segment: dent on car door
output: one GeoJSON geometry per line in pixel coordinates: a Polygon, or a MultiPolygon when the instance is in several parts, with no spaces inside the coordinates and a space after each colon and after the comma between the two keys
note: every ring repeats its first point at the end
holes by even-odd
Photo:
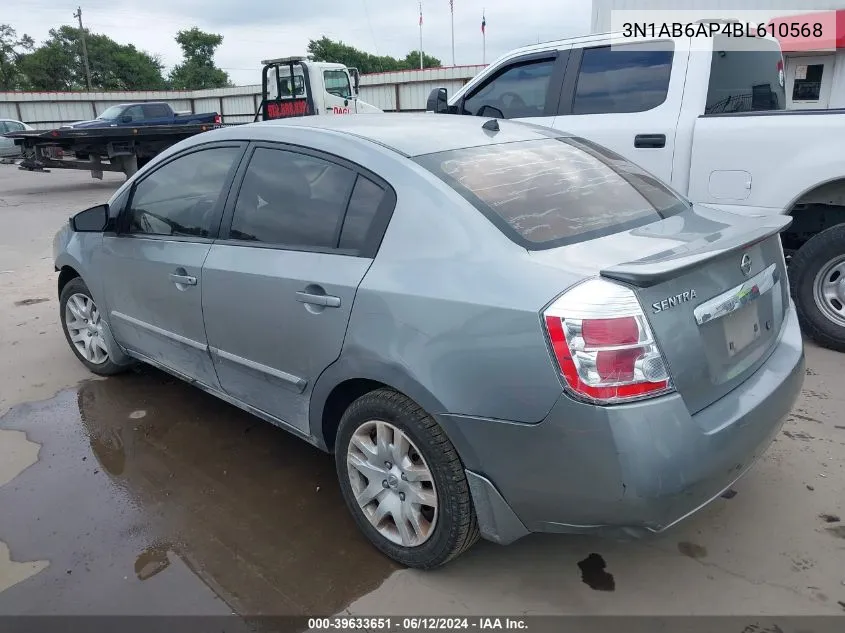
{"type": "Polygon", "coordinates": [[[212,247],[203,268],[203,309],[208,340],[221,385],[228,394],[301,431],[307,431],[308,402],[316,379],[340,354],[355,294],[373,259],[395,199],[390,188],[374,176],[361,174],[357,168],[334,159],[274,146],[257,146],[244,172],[236,202],[231,201],[222,225],[230,227],[212,247]]]}
{"type": "Polygon", "coordinates": [[[128,203],[119,216],[117,231],[103,237],[103,283],[110,325],[118,341],[133,354],[160,364],[187,377],[213,387],[218,383],[208,352],[201,307],[202,265],[215,236],[230,183],[244,146],[238,143],[208,147],[181,155],[156,169],[133,186],[128,203]]]}

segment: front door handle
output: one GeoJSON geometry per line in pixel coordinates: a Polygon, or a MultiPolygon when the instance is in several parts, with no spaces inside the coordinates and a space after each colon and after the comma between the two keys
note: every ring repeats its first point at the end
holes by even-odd
{"type": "Polygon", "coordinates": [[[664,148],[666,144],[666,134],[639,134],[635,136],[634,143],[635,148],[664,148]]]}
{"type": "Polygon", "coordinates": [[[296,300],[302,303],[326,307],[339,308],[341,305],[341,301],[340,297],[322,294],[317,294],[301,291],[296,291],[296,300]]]}
{"type": "Polygon", "coordinates": [[[197,285],[197,278],[193,276],[187,275],[183,275],[172,273],[170,276],[171,281],[176,284],[184,285],[193,286],[197,285]]]}

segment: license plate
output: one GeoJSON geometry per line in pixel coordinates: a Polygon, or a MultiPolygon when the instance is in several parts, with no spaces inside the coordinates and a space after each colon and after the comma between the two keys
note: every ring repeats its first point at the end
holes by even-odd
{"type": "Polygon", "coordinates": [[[757,302],[752,302],[734,313],[724,317],[725,337],[729,356],[733,356],[747,347],[761,335],[757,302]]]}

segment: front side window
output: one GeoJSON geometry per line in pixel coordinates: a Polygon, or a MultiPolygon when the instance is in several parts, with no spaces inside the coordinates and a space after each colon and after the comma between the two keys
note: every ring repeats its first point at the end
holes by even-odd
{"type": "Polygon", "coordinates": [[[315,157],[285,150],[257,148],[252,156],[240,188],[230,231],[230,238],[240,240],[304,249],[336,249],[346,208],[356,177],[355,172],[337,164],[315,157]]]}
{"type": "Polygon", "coordinates": [[[590,48],[584,50],[578,76],[572,114],[620,113],[643,112],[656,107],[665,101],[668,92],[673,56],[671,41],[663,45],[671,48],[667,50],[654,50],[655,44],[650,44],[646,47],[636,45],[590,48]]]}
{"type": "Polygon", "coordinates": [[[495,75],[480,87],[472,91],[463,102],[463,113],[479,116],[497,116],[499,111],[504,119],[544,116],[546,100],[555,59],[545,59],[519,63],[506,68],[495,75]]]}
{"type": "Polygon", "coordinates": [[[197,151],[178,158],[162,166],[139,182],[135,187],[127,214],[128,233],[144,235],[207,237],[211,234],[223,188],[236,159],[242,150],[235,147],[222,147],[197,151]]]}
{"type": "Polygon", "coordinates": [[[542,249],[588,240],[655,222],[688,208],[688,204],[664,185],[622,157],[595,148],[591,143],[578,139],[563,138],[489,145],[421,156],[417,161],[451,186],[502,229],[513,241],[530,249],[542,249]]]}
{"type": "Polygon", "coordinates": [[[324,79],[326,92],[335,96],[346,99],[351,98],[351,89],[348,75],[345,71],[337,70],[328,70],[324,72],[324,79]]]}

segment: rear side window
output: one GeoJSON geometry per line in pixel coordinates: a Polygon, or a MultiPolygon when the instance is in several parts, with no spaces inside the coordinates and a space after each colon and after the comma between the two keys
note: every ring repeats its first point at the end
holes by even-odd
{"type": "Polygon", "coordinates": [[[539,117],[545,115],[545,107],[550,80],[555,62],[555,58],[517,63],[505,68],[472,92],[463,102],[463,113],[480,116],[498,116],[491,109],[499,110],[503,118],[539,117]]]}
{"type": "Polygon", "coordinates": [[[347,204],[355,182],[356,173],[342,166],[311,156],[285,150],[258,148],[254,153],[246,171],[238,196],[230,232],[230,238],[308,250],[336,248],[347,204]]]}
{"type": "Polygon", "coordinates": [[[358,176],[347,210],[346,216],[344,220],[339,245],[341,249],[347,249],[360,250],[364,248],[370,230],[379,207],[385,195],[385,189],[363,176],[358,176]]]}
{"type": "Polygon", "coordinates": [[[166,105],[162,104],[150,104],[148,105],[144,104],[143,109],[146,118],[165,118],[170,116],[170,111],[166,105]]]}
{"type": "Polygon", "coordinates": [[[673,57],[673,45],[671,41],[641,45],[609,46],[584,49],[575,92],[572,114],[621,113],[641,112],[653,109],[663,103],[667,97],[673,57]]]}
{"type": "Polygon", "coordinates": [[[731,38],[728,43],[724,34],[715,37],[705,114],[758,111],[785,110],[785,80],[783,61],[779,45],[776,41],[754,38],[731,38]]]}
{"type": "Polygon", "coordinates": [[[519,142],[463,149],[423,156],[417,160],[461,194],[517,243],[529,249],[544,249],[592,239],[654,222],[686,209],[689,204],[658,181],[618,155],[608,152],[600,153],[590,142],[567,138],[519,142]]]}

